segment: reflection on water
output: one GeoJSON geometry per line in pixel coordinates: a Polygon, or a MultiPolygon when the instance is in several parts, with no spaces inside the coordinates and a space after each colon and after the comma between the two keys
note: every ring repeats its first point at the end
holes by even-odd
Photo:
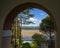
{"type": "Polygon", "coordinates": [[[21,38],[23,39],[21,40],[28,41],[32,41],[32,38],[30,37],[25,36],[21,38]]]}

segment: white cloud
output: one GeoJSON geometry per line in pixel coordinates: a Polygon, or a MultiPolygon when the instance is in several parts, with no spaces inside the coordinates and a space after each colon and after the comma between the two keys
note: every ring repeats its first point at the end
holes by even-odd
{"type": "Polygon", "coordinates": [[[35,24],[23,25],[24,26],[39,26],[39,23],[41,23],[41,19],[40,22],[38,19],[34,18],[30,18],[26,21],[32,21],[34,24],[35,22],[35,24]]]}
{"type": "Polygon", "coordinates": [[[29,20],[35,23],[39,20],[35,18],[30,18],[29,20]]]}

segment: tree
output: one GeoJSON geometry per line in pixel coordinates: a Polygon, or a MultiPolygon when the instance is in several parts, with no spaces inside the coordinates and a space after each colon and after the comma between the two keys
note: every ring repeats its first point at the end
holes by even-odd
{"type": "Polygon", "coordinates": [[[40,30],[50,34],[51,37],[51,33],[54,32],[54,25],[52,21],[51,20],[50,16],[45,17],[47,18],[42,19],[42,21],[40,25],[40,30]]]}
{"type": "Polygon", "coordinates": [[[47,31],[54,31],[54,25],[52,21],[51,20],[50,16],[45,17],[47,18],[42,19],[42,21],[40,25],[40,30],[47,31]]]}
{"type": "Polygon", "coordinates": [[[29,13],[29,10],[31,9],[27,9],[19,13],[15,19],[14,19],[12,27],[12,39],[15,43],[15,48],[18,48],[16,46],[17,42],[16,44],[17,39],[19,39],[19,47],[21,47],[21,41],[22,43],[21,38],[21,32],[22,24],[29,24],[34,22],[28,21],[29,18],[34,16],[34,15],[29,13]],[[16,40],[13,40],[14,39],[16,40]]]}
{"type": "Polygon", "coordinates": [[[23,43],[22,48],[31,48],[30,44],[28,43],[23,43]]]}
{"type": "Polygon", "coordinates": [[[18,15],[18,18],[20,22],[20,37],[19,41],[21,45],[21,32],[22,24],[27,24],[25,25],[30,24],[32,24],[30,23],[35,24],[31,21],[29,21],[29,18],[34,17],[34,15],[29,13],[30,9],[33,9],[32,8],[24,10],[18,15]]]}
{"type": "MultiPolygon", "coordinates": [[[[29,24],[34,22],[30,21],[29,22],[29,18],[35,17],[34,16],[34,14],[31,14],[29,13],[30,9],[27,9],[25,10],[18,15],[18,19],[19,18],[21,23],[24,24],[29,24]]],[[[32,9],[33,9],[33,8],[32,7],[32,9]]]]}
{"type": "Polygon", "coordinates": [[[20,31],[19,20],[16,18],[18,17],[16,17],[13,22],[11,30],[12,30],[12,34],[11,41],[14,48],[15,48],[19,47],[19,43],[20,31]]]}
{"type": "MultiPolygon", "coordinates": [[[[42,19],[42,21],[40,25],[40,30],[46,32],[44,33],[49,34],[50,40],[51,41],[50,44],[51,46],[52,39],[52,34],[54,31],[54,25],[52,21],[51,20],[50,16],[45,17],[47,18],[42,19]]],[[[53,47],[49,47],[51,48],[53,47]]]]}
{"type": "Polygon", "coordinates": [[[43,35],[38,34],[34,34],[32,37],[33,41],[37,44],[38,48],[41,48],[41,45],[45,43],[45,37],[44,39],[43,35]]]}

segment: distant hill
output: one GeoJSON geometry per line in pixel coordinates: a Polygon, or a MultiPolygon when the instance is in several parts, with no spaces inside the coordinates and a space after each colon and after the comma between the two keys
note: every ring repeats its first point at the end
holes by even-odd
{"type": "Polygon", "coordinates": [[[23,26],[22,29],[27,29],[34,30],[38,30],[40,28],[37,26],[23,26]]]}

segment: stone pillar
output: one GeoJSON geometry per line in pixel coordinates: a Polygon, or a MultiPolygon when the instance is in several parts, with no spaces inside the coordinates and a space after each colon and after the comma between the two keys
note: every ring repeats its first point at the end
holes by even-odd
{"type": "Polygon", "coordinates": [[[9,48],[11,43],[11,32],[12,34],[11,30],[4,30],[3,33],[2,45],[2,48],[9,48]]]}
{"type": "Polygon", "coordinates": [[[60,48],[60,30],[58,30],[55,35],[56,35],[55,46],[55,48],[60,48]]]}

